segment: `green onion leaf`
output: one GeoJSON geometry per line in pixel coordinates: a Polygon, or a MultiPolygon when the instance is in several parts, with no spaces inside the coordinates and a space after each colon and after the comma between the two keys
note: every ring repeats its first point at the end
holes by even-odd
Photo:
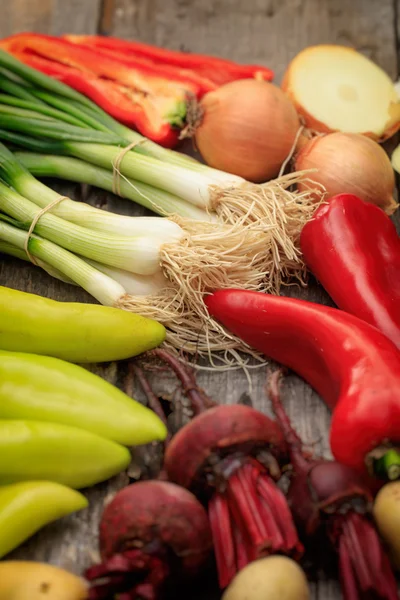
{"type": "Polygon", "coordinates": [[[60,82],[55,79],[51,78],[32,68],[26,65],[8,53],[3,50],[0,50],[0,65],[13,73],[15,73],[24,80],[47,90],[71,99],[90,106],[92,103],[86,98],[71,88],[60,82]]]}
{"type": "MultiPolygon", "coordinates": [[[[54,177],[95,186],[110,192],[114,192],[114,178],[112,172],[75,158],[22,152],[16,152],[14,157],[34,175],[38,177],[54,177]]],[[[183,217],[204,221],[215,220],[212,215],[172,194],[144,183],[129,179],[122,176],[119,183],[119,190],[122,197],[133,201],[163,216],[176,214],[183,217]]],[[[24,196],[37,203],[37,198],[44,196],[33,190],[32,184],[27,182],[21,183],[22,178],[14,174],[11,178],[13,187],[24,196]]],[[[120,226],[119,233],[123,235],[128,235],[132,233],[130,224],[126,222],[120,226]]],[[[54,214],[82,225],[82,220],[76,220],[72,217],[54,210],[54,214]]],[[[101,230],[112,232],[109,228],[101,230]]],[[[91,226],[93,229],[94,223],[91,219],[91,226]]],[[[101,228],[96,225],[96,230],[101,228]]],[[[2,168],[0,164],[0,173],[2,168]]]]}
{"type": "MultiPolygon", "coordinates": [[[[54,109],[43,104],[37,104],[33,102],[10,96],[4,94],[0,94],[0,102],[3,106],[0,103],[0,111],[5,112],[4,104],[29,111],[31,115],[38,116],[41,114],[53,119],[65,122],[81,127],[89,127],[76,118],[59,110],[54,109]]],[[[14,112],[14,114],[23,114],[20,112],[14,112]]],[[[13,114],[13,109],[10,107],[11,114],[13,114]]],[[[1,82],[0,80],[0,89],[2,89],[1,82]]]]}

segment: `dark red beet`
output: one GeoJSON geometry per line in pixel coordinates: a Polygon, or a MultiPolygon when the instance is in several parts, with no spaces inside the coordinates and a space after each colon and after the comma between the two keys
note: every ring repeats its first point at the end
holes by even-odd
{"type": "Polygon", "coordinates": [[[387,557],[372,522],[371,511],[373,498],[364,480],[352,469],[337,462],[310,457],[303,452],[302,442],[293,429],[280,401],[279,390],[280,371],[276,371],[270,378],[269,393],[275,413],[289,447],[293,471],[288,494],[289,504],[300,531],[309,539],[322,534],[326,536],[339,556],[339,564],[344,600],[393,600],[398,599],[396,582],[387,557]]]}
{"type": "Polygon", "coordinates": [[[220,587],[226,587],[238,571],[251,561],[271,553],[282,553],[297,557],[302,554],[303,549],[299,541],[285,497],[273,481],[280,477],[280,462],[287,462],[286,445],[278,425],[265,415],[247,406],[239,405],[228,405],[209,407],[213,404],[197,386],[193,377],[173,356],[165,357],[165,351],[156,350],[155,354],[170,364],[182,382],[188,396],[193,400],[192,405],[197,416],[174,436],[166,449],[164,466],[169,479],[190,489],[203,500],[208,501],[208,509],[218,570],[220,587]]]}
{"type": "Polygon", "coordinates": [[[199,474],[203,465],[209,462],[214,463],[218,456],[232,452],[232,449],[244,447],[250,454],[258,451],[261,455],[261,449],[268,448],[268,452],[264,449],[264,458],[274,478],[278,479],[280,475],[279,461],[284,461],[287,455],[285,442],[281,431],[278,425],[264,414],[250,407],[243,405],[220,405],[209,409],[199,415],[183,428],[172,438],[165,455],[165,467],[169,477],[173,481],[187,488],[191,488],[199,474]]]}
{"type": "Polygon", "coordinates": [[[197,573],[207,560],[212,548],[212,539],[206,512],[195,496],[185,489],[172,483],[161,481],[145,481],[133,484],[121,490],[105,508],[100,525],[100,552],[103,563],[88,570],[86,574],[87,579],[94,582],[90,594],[90,599],[97,600],[116,597],[120,600],[154,600],[160,596],[167,581],[177,576],[182,577],[182,573],[189,577],[197,573]]]}

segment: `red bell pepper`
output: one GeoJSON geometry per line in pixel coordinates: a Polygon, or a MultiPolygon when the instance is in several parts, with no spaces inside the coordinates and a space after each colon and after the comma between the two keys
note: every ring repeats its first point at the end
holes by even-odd
{"type": "Polygon", "coordinates": [[[160,69],[151,64],[128,61],[116,60],[94,49],[82,47],[59,38],[35,34],[19,34],[0,41],[0,47],[12,54],[28,65],[62,81],[90,98],[115,118],[129,126],[137,128],[143,135],[165,146],[174,146],[178,140],[179,128],[183,126],[186,113],[186,105],[187,95],[200,96],[204,91],[200,84],[192,78],[186,78],[177,72],[173,78],[170,73],[164,75],[160,69]]]}
{"type": "Polygon", "coordinates": [[[316,212],[313,219],[303,227],[300,242],[306,264],[340,308],[355,315],[378,328],[400,348],[400,239],[391,220],[381,209],[351,194],[341,194],[331,199],[328,204],[321,206],[316,212]]]}
{"type": "Polygon", "coordinates": [[[321,395],[333,412],[330,441],[333,454],[338,461],[363,473],[369,473],[391,478],[399,476],[400,460],[400,433],[400,353],[392,342],[377,329],[354,316],[337,309],[301,300],[274,296],[256,292],[232,289],[217,291],[206,300],[209,312],[232,332],[254,348],[298,373],[321,395]]]}
{"type": "Polygon", "coordinates": [[[138,42],[123,40],[112,37],[75,35],[66,35],[65,38],[72,42],[89,47],[100,49],[116,57],[142,58],[156,65],[172,66],[176,69],[189,70],[213,82],[218,86],[240,79],[253,78],[268,81],[273,79],[273,71],[265,67],[254,65],[241,65],[229,60],[206,55],[181,52],[162,48],[138,42]]]}

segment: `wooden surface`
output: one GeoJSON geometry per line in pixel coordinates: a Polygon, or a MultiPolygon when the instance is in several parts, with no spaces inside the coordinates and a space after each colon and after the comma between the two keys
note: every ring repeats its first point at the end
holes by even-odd
{"type": "MultiPolygon", "coordinates": [[[[113,1],[86,0],[15,0],[7,4],[3,1],[0,35],[4,36],[23,30],[31,30],[56,34],[104,31],[123,37],[132,38],[172,48],[215,54],[239,61],[264,64],[273,68],[279,81],[289,60],[306,45],[324,42],[348,44],[363,52],[377,62],[394,78],[398,77],[398,33],[396,0],[279,0],[118,0],[113,1]]],[[[104,499],[128,480],[125,474],[109,482],[87,491],[91,507],[81,513],[48,526],[13,554],[13,558],[30,558],[49,561],[80,573],[96,556],[96,533],[104,499]]],[[[327,434],[330,414],[315,393],[297,377],[289,376],[284,387],[285,404],[293,421],[306,442],[316,442],[315,449],[329,455],[327,434]]],[[[0,257],[0,284],[61,300],[92,301],[85,293],[54,280],[34,267],[11,259],[0,257]]],[[[200,384],[219,402],[235,403],[243,392],[249,392],[248,380],[241,371],[218,374],[202,371],[198,376],[200,384]]],[[[128,375],[126,363],[89,367],[137,398],[142,400],[142,395],[128,375]]],[[[135,209],[134,205],[91,188],[88,201],[98,206],[127,214],[143,214],[143,209],[135,209]]],[[[336,600],[341,597],[338,583],[319,573],[315,581],[311,583],[313,599],[336,600]]],[[[254,406],[269,412],[269,407],[264,395],[265,369],[251,372],[251,396],[254,406]]],[[[323,303],[331,302],[322,289],[312,286],[307,290],[290,289],[291,294],[323,303]]],[[[176,382],[173,377],[157,376],[153,382],[158,393],[174,393],[176,382]]],[[[63,193],[79,200],[81,187],[50,182],[63,193]]],[[[143,459],[137,463],[147,468],[152,467],[148,454],[139,453],[143,459]]],[[[199,592],[201,598],[215,597],[209,592],[199,592]]]]}

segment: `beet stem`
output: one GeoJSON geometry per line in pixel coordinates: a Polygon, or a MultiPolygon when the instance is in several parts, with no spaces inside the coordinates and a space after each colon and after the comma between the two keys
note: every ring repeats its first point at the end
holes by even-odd
{"type": "Polygon", "coordinates": [[[234,577],[237,571],[233,533],[233,526],[228,504],[226,498],[223,494],[216,492],[210,501],[208,506],[209,518],[214,544],[214,551],[216,559],[220,588],[224,589],[234,577]]]}
{"type": "MultiPolygon", "coordinates": [[[[279,525],[274,517],[272,506],[268,503],[263,502],[261,495],[257,492],[259,491],[258,480],[262,478],[267,484],[272,483],[269,477],[267,476],[260,477],[260,471],[253,466],[249,465],[245,465],[243,469],[245,475],[247,475],[249,484],[255,489],[257,493],[259,513],[267,531],[268,536],[272,541],[270,548],[268,548],[268,552],[278,550],[284,546],[284,540],[279,525]]],[[[267,549],[264,548],[259,551],[265,550],[267,549]]]]}
{"type": "Polygon", "coordinates": [[[342,535],[339,545],[339,560],[340,574],[344,599],[345,600],[359,600],[359,597],[354,570],[350,556],[350,552],[346,543],[346,539],[342,535]]]}
{"type": "Polygon", "coordinates": [[[303,442],[292,426],[288,416],[282,405],[280,395],[279,386],[282,374],[282,370],[278,369],[270,376],[268,384],[268,394],[270,398],[275,415],[288,445],[291,461],[297,472],[304,472],[309,470],[309,463],[303,454],[303,442]]]}
{"type": "MultiPolygon", "coordinates": [[[[149,408],[157,415],[168,429],[167,419],[161,404],[158,398],[154,392],[142,369],[138,365],[134,364],[130,364],[130,368],[136,377],[139,381],[142,388],[146,396],[149,408]]],[[[166,444],[170,439],[170,435],[168,432],[168,436],[165,442],[166,444]]]]}
{"type": "MultiPolygon", "coordinates": [[[[339,559],[341,571],[341,576],[345,600],[357,600],[362,597],[375,597],[385,600],[394,600],[398,599],[397,585],[387,556],[384,552],[376,530],[366,517],[352,511],[343,516],[339,545],[339,559]]],[[[334,527],[338,524],[336,519],[334,527]]]]}
{"type": "Polygon", "coordinates": [[[291,515],[284,496],[257,461],[253,459],[243,465],[230,476],[223,492],[216,491],[208,504],[209,516],[214,542],[220,585],[222,589],[228,585],[239,570],[255,559],[277,552],[300,557],[303,549],[298,539],[291,515]],[[260,481],[269,490],[268,495],[260,491],[260,481]]]}
{"type": "Polygon", "coordinates": [[[199,388],[193,375],[178,359],[170,354],[166,351],[158,348],[152,351],[153,354],[168,364],[173,370],[182,383],[184,392],[190,400],[194,414],[197,415],[203,412],[208,408],[215,406],[215,404],[209,396],[204,391],[199,388]]]}
{"type": "Polygon", "coordinates": [[[242,527],[242,534],[246,537],[253,547],[252,558],[257,558],[258,548],[272,545],[267,529],[260,515],[260,502],[255,489],[253,485],[246,479],[243,467],[231,476],[228,483],[227,491],[228,503],[238,525],[242,527]]]}
{"type": "Polygon", "coordinates": [[[242,570],[246,565],[250,563],[252,559],[250,554],[249,554],[247,545],[246,545],[239,527],[237,527],[233,521],[232,526],[233,537],[236,557],[237,572],[238,571],[242,570]]]}
{"type": "Polygon", "coordinates": [[[264,477],[259,477],[257,485],[259,494],[263,502],[271,511],[275,522],[279,524],[281,533],[284,539],[282,546],[293,551],[291,553],[296,559],[302,556],[304,549],[298,538],[297,530],[294,524],[293,518],[285,497],[281,491],[270,478],[264,477]]]}

